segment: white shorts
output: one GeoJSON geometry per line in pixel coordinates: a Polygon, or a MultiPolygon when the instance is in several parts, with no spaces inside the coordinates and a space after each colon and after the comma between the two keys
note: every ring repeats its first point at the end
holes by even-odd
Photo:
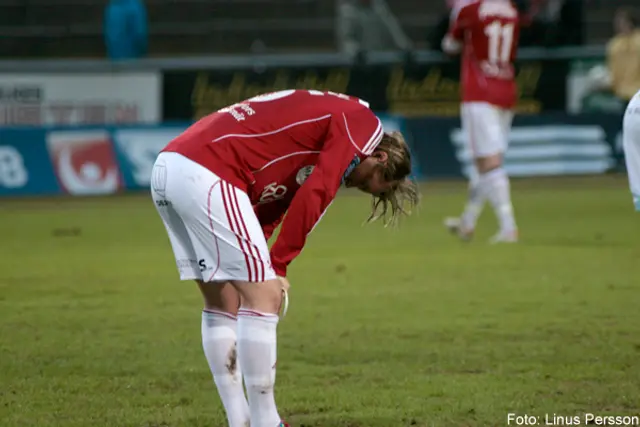
{"type": "Polygon", "coordinates": [[[507,149],[509,144],[509,136],[514,115],[512,111],[501,108],[485,102],[468,102],[461,105],[461,115],[462,127],[465,134],[465,139],[474,158],[486,157],[504,153],[507,149]]]}
{"type": "Polygon", "coordinates": [[[177,153],[163,152],[158,157],[152,170],[151,181],[152,197],[165,226],[172,246],[181,280],[226,281],[230,280],[256,282],[274,279],[276,275],[272,267],[267,242],[247,194],[224,181],[207,169],[177,153]]]}
{"type": "Polygon", "coordinates": [[[623,121],[623,147],[630,188],[633,198],[636,211],[640,211],[640,96],[636,96],[628,106],[623,121]]]}

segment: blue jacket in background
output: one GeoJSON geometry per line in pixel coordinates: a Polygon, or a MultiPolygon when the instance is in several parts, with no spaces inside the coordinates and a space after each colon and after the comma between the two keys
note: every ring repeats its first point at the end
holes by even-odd
{"type": "Polygon", "coordinates": [[[107,51],[108,56],[112,59],[127,59],[138,58],[145,55],[147,51],[148,41],[147,18],[145,6],[141,0],[111,0],[108,4],[105,10],[104,23],[104,34],[107,51]]]}

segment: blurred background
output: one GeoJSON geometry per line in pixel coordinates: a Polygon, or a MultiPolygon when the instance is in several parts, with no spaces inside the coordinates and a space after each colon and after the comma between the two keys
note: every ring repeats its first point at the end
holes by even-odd
{"type": "MultiPolygon", "coordinates": [[[[404,129],[416,153],[416,175],[421,178],[464,177],[468,162],[459,128],[459,62],[443,56],[439,50],[455,0],[414,1],[404,0],[137,0],[1,0],[0,5],[0,131],[9,136],[2,137],[0,172],[0,194],[47,194],[73,191],[60,178],[59,167],[68,168],[82,192],[98,194],[148,186],[147,172],[158,149],[193,120],[225,106],[260,93],[289,88],[310,88],[347,93],[367,100],[390,128],[404,129]],[[115,186],[103,187],[110,163],[88,143],[97,140],[119,171],[115,186]],[[34,161],[51,162],[50,173],[27,173],[34,161]],[[70,161],[61,164],[53,147],[66,147],[70,161]],[[93,166],[82,168],[94,155],[93,166]],[[130,125],[145,125],[144,129],[132,129],[130,125]]],[[[628,99],[640,86],[640,51],[632,0],[517,0],[524,19],[517,69],[521,96],[506,168],[513,176],[523,176],[601,173],[624,168],[619,141],[620,117],[628,99]]]]}
{"type": "MultiPolygon", "coordinates": [[[[114,57],[208,55],[218,53],[245,53],[259,51],[300,53],[369,50],[407,50],[412,48],[439,49],[439,40],[454,0],[415,1],[407,0],[382,1],[374,0],[187,0],[180,1],[162,0],[61,0],[54,2],[42,0],[3,0],[1,7],[3,47],[2,56],[18,58],[95,58],[104,56],[106,39],[109,53],[114,57]],[[136,49],[126,48],[128,42],[135,44],[136,49]]],[[[634,0],[516,0],[517,6],[527,15],[528,27],[522,41],[523,46],[546,46],[604,44],[612,35],[614,13],[617,8],[634,4],[634,0]]]]}

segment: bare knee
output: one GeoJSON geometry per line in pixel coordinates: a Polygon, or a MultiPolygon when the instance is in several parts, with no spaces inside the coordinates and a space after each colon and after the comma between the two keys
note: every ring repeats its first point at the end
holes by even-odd
{"type": "Polygon", "coordinates": [[[241,300],[240,295],[230,282],[204,282],[197,279],[197,283],[204,300],[204,308],[210,310],[217,310],[236,315],[240,306],[241,300]]]}
{"type": "Polygon", "coordinates": [[[274,314],[279,313],[283,297],[282,284],[279,279],[274,279],[261,282],[248,282],[238,281],[234,282],[234,286],[241,295],[243,308],[254,310],[265,313],[274,314]]]}
{"type": "Polygon", "coordinates": [[[502,153],[497,154],[483,157],[479,157],[475,159],[475,163],[478,171],[481,175],[482,174],[486,173],[494,169],[501,167],[503,159],[502,153]]]}

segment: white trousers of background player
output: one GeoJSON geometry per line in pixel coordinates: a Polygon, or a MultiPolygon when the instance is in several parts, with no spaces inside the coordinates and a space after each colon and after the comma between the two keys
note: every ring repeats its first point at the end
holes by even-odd
{"type": "MultiPolygon", "coordinates": [[[[490,157],[497,155],[504,155],[509,145],[509,136],[513,119],[513,112],[484,102],[469,102],[462,104],[461,113],[462,124],[467,147],[473,159],[490,157]]],[[[469,231],[474,230],[485,201],[489,200],[493,207],[499,222],[501,233],[513,233],[516,228],[510,194],[510,185],[508,177],[504,168],[500,167],[484,173],[478,173],[474,163],[471,169],[468,201],[461,219],[461,229],[469,231]]]]}
{"type": "Polygon", "coordinates": [[[627,108],[623,122],[623,147],[629,182],[634,204],[636,211],[640,211],[640,95],[636,95],[632,100],[627,108]]]}
{"type": "Polygon", "coordinates": [[[475,158],[487,157],[506,152],[509,144],[509,136],[514,115],[512,111],[503,109],[488,103],[480,102],[470,102],[462,104],[461,110],[462,125],[471,154],[475,158]]]}
{"type": "MultiPolygon", "coordinates": [[[[174,253],[181,280],[261,282],[277,278],[271,266],[267,243],[249,198],[244,192],[232,186],[207,169],[177,153],[160,153],[154,165],[151,178],[152,197],[167,231],[174,253]]],[[[204,351],[225,409],[230,427],[245,427],[249,422],[249,411],[252,425],[276,425],[281,421],[275,405],[273,390],[275,378],[277,315],[248,311],[240,308],[237,319],[228,313],[205,309],[202,319],[202,340],[204,351]],[[237,362],[234,370],[228,366],[229,355],[235,352],[237,347],[237,362]],[[244,394],[241,369],[243,372],[249,398],[250,409],[244,394]]]]}

